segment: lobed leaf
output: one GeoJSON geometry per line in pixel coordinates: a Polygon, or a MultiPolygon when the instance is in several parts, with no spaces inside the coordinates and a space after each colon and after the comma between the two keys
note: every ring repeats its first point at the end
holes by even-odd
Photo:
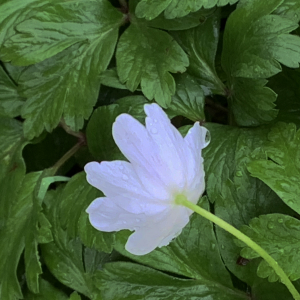
{"type": "MultiPolygon", "coordinates": [[[[271,214],[267,215],[262,215],[257,218],[252,219],[249,224],[249,226],[244,225],[239,229],[263,248],[268,253],[273,257],[286,274],[291,280],[298,280],[300,277],[299,253],[300,239],[300,221],[292,217],[281,214],[271,214]]],[[[275,271],[270,267],[266,261],[262,260],[258,266],[257,275],[263,278],[267,278],[271,282],[276,282],[279,278],[275,271]]],[[[255,251],[247,247],[241,242],[237,240],[237,245],[244,247],[241,251],[242,256],[249,259],[260,257],[255,251]]]]}
{"type": "Polygon", "coordinates": [[[149,20],[156,18],[160,13],[164,11],[164,14],[167,19],[171,19],[183,17],[192,12],[198,11],[199,9],[203,7],[207,9],[216,6],[224,6],[228,4],[234,4],[239,0],[201,0],[197,1],[191,0],[184,1],[176,0],[163,0],[159,1],[147,0],[141,0],[137,6],[136,13],[139,18],[145,18],[149,20]]]}
{"type": "Polygon", "coordinates": [[[268,136],[269,142],[267,142],[264,148],[269,159],[255,160],[249,163],[248,168],[251,175],[258,178],[264,182],[289,206],[298,213],[300,213],[300,199],[299,201],[300,191],[299,181],[300,175],[300,130],[296,131],[296,126],[293,124],[280,123],[273,126],[271,131],[268,136]]]}

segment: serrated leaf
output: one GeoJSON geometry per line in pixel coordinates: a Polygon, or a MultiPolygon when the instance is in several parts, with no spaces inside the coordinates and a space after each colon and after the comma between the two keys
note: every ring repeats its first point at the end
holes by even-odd
{"type": "MultiPolygon", "coordinates": [[[[56,127],[62,117],[68,126],[77,132],[83,125],[84,119],[87,119],[91,114],[93,106],[97,100],[100,84],[98,77],[101,72],[105,70],[113,54],[118,35],[118,27],[122,18],[122,14],[117,11],[106,1],[90,1],[89,10],[94,12],[94,15],[90,15],[90,23],[87,23],[87,28],[82,25],[82,31],[78,31],[76,26],[74,29],[83,40],[73,45],[52,57],[27,69],[20,78],[20,83],[22,92],[28,99],[25,104],[22,111],[22,117],[26,119],[24,126],[25,135],[31,139],[41,133],[45,127],[49,132],[56,127]],[[88,40],[84,31],[91,27],[92,32],[88,40]],[[102,31],[105,24],[106,31],[102,31]],[[101,14],[96,13],[100,10],[101,14]],[[106,28],[110,25],[110,29],[106,28]],[[110,16],[107,20],[107,15],[110,16]]],[[[61,16],[61,23],[56,24],[72,24],[72,16],[76,19],[76,9],[86,9],[84,2],[80,1],[81,6],[76,7],[75,2],[65,2],[61,9],[74,9],[74,14],[71,16],[61,16]]],[[[55,16],[46,11],[43,12],[44,17],[55,18],[55,16]]],[[[55,22],[51,23],[50,19],[49,24],[46,22],[41,22],[41,26],[51,25],[56,26],[55,22]]],[[[51,12],[52,3],[49,9],[51,12]]],[[[45,30],[44,34],[48,35],[45,30]]]]}
{"type": "Polygon", "coordinates": [[[22,150],[27,142],[23,136],[23,130],[21,122],[15,120],[10,118],[0,117],[0,165],[1,163],[0,172],[0,180],[4,178],[9,172],[12,172],[17,169],[24,170],[24,163],[21,158],[22,154],[22,150]]]}
{"type": "Polygon", "coordinates": [[[269,142],[267,142],[264,149],[269,160],[256,160],[249,163],[248,168],[251,175],[258,178],[264,182],[277,193],[278,196],[289,206],[298,213],[300,213],[300,202],[299,198],[300,194],[300,187],[299,183],[300,173],[300,130],[296,131],[296,126],[293,124],[286,124],[280,122],[273,126],[271,131],[268,136],[269,142]]]}
{"type": "Polygon", "coordinates": [[[16,273],[19,260],[25,246],[25,237],[28,232],[26,229],[28,225],[28,220],[30,217],[32,210],[32,196],[34,188],[39,176],[37,173],[30,173],[24,177],[25,169],[20,175],[18,171],[15,171],[7,176],[0,183],[0,188],[1,192],[0,197],[0,216],[1,222],[0,245],[0,256],[6,259],[0,260],[0,298],[9,300],[22,299],[22,294],[16,273]]]}
{"type": "Polygon", "coordinates": [[[39,286],[40,286],[40,290],[38,294],[34,294],[30,292],[26,294],[25,299],[26,300],[67,300],[69,299],[65,293],[60,290],[56,288],[47,281],[43,279],[40,279],[39,286]]]}
{"type": "Polygon", "coordinates": [[[226,94],[225,87],[218,75],[215,69],[215,58],[219,39],[220,17],[219,10],[213,14],[213,15],[206,19],[204,23],[194,28],[188,30],[171,33],[181,46],[187,53],[190,61],[190,65],[186,71],[198,79],[200,84],[210,91],[210,93],[214,93],[224,95],[226,94]]]}
{"type": "Polygon", "coordinates": [[[102,196],[102,193],[87,183],[85,173],[81,172],[72,177],[72,178],[64,188],[58,197],[59,208],[60,227],[65,230],[70,238],[75,238],[79,236],[83,243],[88,247],[96,249],[100,251],[104,251],[108,253],[112,251],[112,246],[114,239],[114,234],[97,231],[91,225],[88,219],[88,215],[85,211],[89,204],[98,197],[102,196]]]}
{"type": "Polygon", "coordinates": [[[230,16],[227,21],[225,30],[222,57],[222,65],[227,74],[233,77],[256,78],[264,78],[272,76],[281,71],[280,63],[292,68],[299,68],[300,56],[300,37],[288,34],[299,26],[296,22],[280,16],[271,14],[278,6],[283,1],[279,0],[272,0],[265,2],[258,0],[252,1],[240,1],[236,9],[230,16]]]}
{"type": "Polygon", "coordinates": [[[88,147],[93,156],[99,161],[105,160],[109,160],[122,159],[124,158],[114,141],[112,135],[112,125],[115,121],[116,117],[122,113],[129,113],[140,121],[144,122],[145,114],[143,109],[144,105],[148,101],[142,96],[130,96],[118,100],[116,104],[106,106],[102,106],[96,109],[93,114],[88,124],[86,134],[88,147]]]}
{"type": "Polygon", "coordinates": [[[16,117],[17,116],[21,114],[21,109],[24,103],[23,98],[21,98],[18,92],[16,84],[12,81],[2,67],[0,65],[0,116],[16,117]]]}
{"type": "Polygon", "coordinates": [[[118,76],[116,68],[112,68],[114,69],[108,69],[101,73],[100,78],[101,84],[111,87],[119,89],[127,89],[126,85],[121,83],[118,76]]]}
{"type": "Polygon", "coordinates": [[[265,2],[257,0],[252,1],[240,1],[236,9],[230,16],[227,21],[223,41],[222,66],[227,75],[229,83],[229,90],[228,94],[230,103],[234,112],[234,116],[238,124],[244,126],[254,126],[263,124],[275,118],[276,114],[273,108],[274,107],[275,95],[269,90],[263,87],[266,82],[263,78],[269,77],[274,75],[281,71],[281,67],[280,63],[290,67],[295,68],[299,66],[300,48],[300,37],[288,33],[299,27],[296,22],[280,16],[271,14],[278,6],[283,1],[279,0],[273,0],[265,2]],[[255,84],[254,90],[250,86],[255,84]]]}
{"type": "Polygon", "coordinates": [[[276,102],[276,107],[279,111],[277,116],[276,121],[288,122],[292,122],[296,124],[299,129],[300,125],[300,92],[299,88],[300,76],[300,69],[290,69],[284,67],[282,72],[272,77],[267,85],[272,88],[278,95],[276,102]]]}
{"type": "Polygon", "coordinates": [[[103,300],[113,300],[117,299],[122,300],[143,299],[157,299],[174,300],[197,299],[208,298],[206,299],[239,300],[246,299],[247,295],[239,291],[222,287],[217,284],[199,280],[194,280],[180,279],[157,271],[144,266],[126,262],[119,262],[106,264],[104,270],[98,273],[97,280],[100,287],[103,300]]]}
{"type": "Polygon", "coordinates": [[[126,83],[127,88],[131,91],[135,91],[140,83],[141,89],[145,96],[150,100],[155,99],[161,106],[166,107],[171,103],[171,97],[175,92],[175,82],[170,72],[175,73],[184,73],[188,64],[188,57],[177,43],[167,32],[153,28],[147,27],[147,23],[140,21],[135,17],[133,12],[136,1],[131,1],[130,9],[131,17],[131,25],[125,31],[120,38],[116,51],[117,69],[121,83],[126,83]]]}
{"type": "MultiPolygon", "coordinates": [[[[124,247],[128,237],[128,232],[118,232],[115,249],[122,254],[144,265],[147,265],[153,268],[192,278],[199,280],[204,280],[222,285],[226,287],[232,288],[231,279],[221,259],[219,252],[219,246],[214,233],[212,223],[193,213],[189,222],[180,235],[176,238],[167,246],[156,249],[147,255],[139,256],[133,255],[126,251],[124,247]]],[[[208,210],[208,200],[203,197],[200,206],[208,210]]]]}
{"type": "Polygon", "coordinates": [[[291,0],[284,0],[274,12],[274,14],[277,14],[281,16],[286,17],[298,23],[300,20],[300,2],[291,0]]]}
{"type": "Polygon", "coordinates": [[[151,27],[167,30],[173,31],[176,30],[186,30],[191,28],[196,27],[204,22],[208,16],[212,14],[213,10],[214,9],[203,9],[196,12],[190,13],[187,15],[183,17],[179,18],[169,19],[165,18],[164,14],[162,13],[154,19],[150,20],[147,21],[147,25],[151,27]]]}
{"type": "MultiPolygon", "coordinates": [[[[0,7],[0,25],[1,29],[0,36],[0,50],[3,45],[5,40],[6,40],[10,37],[15,34],[15,24],[20,22],[34,15],[35,10],[45,5],[49,4],[49,0],[15,0],[13,1],[2,1],[0,7]]],[[[54,3],[56,0],[53,0],[54,3]]]]}
{"type": "MultiPolygon", "coordinates": [[[[257,218],[252,219],[249,224],[249,226],[244,225],[239,229],[263,248],[266,252],[270,254],[291,280],[296,280],[300,278],[299,252],[300,242],[300,221],[292,217],[281,214],[272,214],[268,215],[262,215],[257,218]]],[[[270,267],[266,261],[261,261],[258,267],[257,274],[263,278],[268,278],[270,282],[276,282],[279,278],[275,271],[270,267]]],[[[241,250],[241,256],[250,259],[261,257],[254,251],[241,242],[237,240],[237,244],[241,247],[246,247],[241,250]]]]}
{"type": "Polygon", "coordinates": [[[266,79],[233,78],[230,86],[234,94],[230,97],[230,101],[232,104],[232,111],[234,115],[236,122],[241,125],[248,126],[257,126],[262,124],[266,124],[270,122],[275,119],[278,113],[278,110],[274,108],[277,95],[274,91],[264,85],[268,84],[266,79]]]}
{"type": "Polygon", "coordinates": [[[181,115],[193,121],[201,121],[205,120],[205,116],[204,111],[205,100],[203,91],[200,86],[193,77],[187,74],[183,74],[175,77],[176,81],[176,94],[172,97],[172,101],[167,111],[176,115],[181,115]]]}
{"type": "Polygon", "coordinates": [[[59,214],[60,210],[59,207],[61,203],[60,195],[61,191],[61,188],[56,190],[56,192],[48,192],[46,197],[47,213],[46,215],[50,222],[52,227],[53,241],[49,243],[41,245],[42,255],[47,266],[51,273],[63,284],[91,298],[98,292],[93,283],[92,274],[85,272],[84,265],[82,260],[83,256],[83,246],[78,237],[71,239],[66,230],[61,227],[61,222],[59,214]]]}
{"type": "MultiPolygon", "coordinates": [[[[268,127],[263,127],[255,129],[247,128],[242,128],[206,123],[211,135],[211,141],[209,146],[203,150],[203,154],[206,177],[206,190],[210,201],[214,202],[214,211],[217,216],[229,223],[238,228],[243,225],[248,224],[251,219],[262,214],[277,213],[286,213],[288,214],[292,212],[270,188],[261,181],[251,177],[247,170],[248,163],[252,160],[251,156],[255,149],[261,151],[256,154],[260,157],[265,157],[261,150],[269,131],[268,127]]],[[[256,281],[257,261],[252,261],[243,267],[237,264],[240,254],[239,248],[234,244],[232,235],[216,226],[217,239],[220,246],[220,252],[227,267],[233,274],[243,281],[251,285],[256,281]]]]}
{"type": "Polygon", "coordinates": [[[167,19],[179,18],[185,16],[191,12],[194,12],[198,10],[203,7],[207,9],[216,6],[224,6],[228,4],[234,4],[239,0],[201,0],[197,1],[191,0],[184,1],[176,0],[155,0],[157,1],[149,0],[141,0],[136,9],[136,13],[139,18],[145,18],[150,20],[156,18],[160,13],[164,11],[164,14],[167,19]]]}
{"type": "MultiPolygon", "coordinates": [[[[37,6],[33,16],[19,23],[16,27],[16,34],[9,38],[5,43],[1,50],[1,59],[4,61],[11,61],[16,65],[30,65],[44,60],[55,55],[74,44],[85,42],[86,46],[83,51],[85,55],[95,55],[92,61],[99,66],[100,57],[104,54],[106,55],[106,59],[112,55],[112,44],[116,43],[118,28],[121,24],[123,16],[108,1],[102,0],[98,1],[94,0],[86,1],[63,1],[60,3],[52,3],[45,6],[40,11],[37,6]],[[105,45],[109,50],[107,54],[103,52],[102,47],[105,45]]],[[[107,64],[102,62],[100,65],[107,64]]],[[[101,69],[97,71],[101,73],[101,69]]]]}

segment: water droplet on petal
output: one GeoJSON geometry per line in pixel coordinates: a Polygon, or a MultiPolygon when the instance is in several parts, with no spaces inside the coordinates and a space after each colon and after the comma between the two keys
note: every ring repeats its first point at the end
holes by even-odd
{"type": "Polygon", "coordinates": [[[153,134],[157,134],[158,132],[159,131],[155,128],[151,128],[150,132],[153,134]]]}
{"type": "Polygon", "coordinates": [[[208,131],[206,132],[205,141],[205,146],[203,147],[205,147],[210,143],[211,137],[210,132],[208,131]]]}
{"type": "Polygon", "coordinates": [[[128,176],[124,174],[123,173],[122,179],[124,180],[128,180],[128,176]]]}

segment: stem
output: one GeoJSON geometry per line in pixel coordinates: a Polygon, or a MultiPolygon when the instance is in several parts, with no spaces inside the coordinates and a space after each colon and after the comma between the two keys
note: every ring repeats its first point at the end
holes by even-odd
{"type": "Polygon", "coordinates": [[[68,125],[66,125],[65,121],[63,119],[60,121],[60,125],[67,133],[76,137],[79,139],[84,139],[84,134],[81,132],[76,132],[71,129],[68,125]]]}
{"type": "Polygon", "coordinates": [[[211,221],[237,238],[243,242],[252,249],[256,252],[273,268],[276,273],[280,278],[282,283],[285,284],[295,300],[300,300],[300,296],[298,292],[283,270],[273,258],[262,248],[252,240],[234,227],[223,220],[204,209],[194,204],[189,201],[183,196],[177,196],[175,200],[176,204],[182,205],[192,210],[207,219],[211,221]]]}
{"type": "Polygon", "coordinates": [[[82,142],[79,142],[76,144],[67,152],[56,162],[52,168],[53,172],[53,174],[57,174],[56,173],[61,166],[70,158],[80,149],[83,144],[82,142]]]}

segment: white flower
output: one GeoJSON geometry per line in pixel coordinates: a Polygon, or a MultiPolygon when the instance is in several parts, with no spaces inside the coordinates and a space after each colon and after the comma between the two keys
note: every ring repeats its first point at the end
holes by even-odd
{"type": "Polygon", "coordinates": [[[208,144],[205,140],[207,130],[196,122],[184,139],[179,132],[171,123],[164,111],[156,103],[143,106],[146,113],[146,128],[129,114],[122,114],[116,118],[113,128],[113,136],[117,145],[129,162],[124,161],[100,162],[90,162],[85,167],[88,182],[103,192],[106,196],[94,200],[86,210],[89,215],[90,222],[96,229],[107,232],[116,231],[127,229],[134,231],[130,236],[126,245],[126,250],[136,255],[143,255],[149,253],[157,247],[168,245],[173,238],[180,234],[182,230],[189,221],[189,217],[194,211],[175,203],[176,197],[183,197],[196,204],[204,191],[205,186],[204,179],[203,159],[200,151],[208,144]]]}

